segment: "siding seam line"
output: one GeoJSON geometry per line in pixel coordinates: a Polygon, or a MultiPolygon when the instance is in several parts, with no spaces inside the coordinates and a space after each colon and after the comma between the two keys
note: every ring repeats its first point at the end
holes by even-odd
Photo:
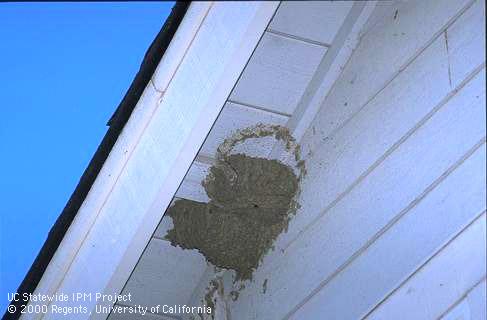
{"type": "Polygon", "coordinates": [[[486,275],[484,275],[481,279],[477,281],[474,285],[465,291],[463,295],[447,308],[437,319],[438,320],[440,320],[441,319],[456,307],[463,302],[474,289],[486,279],[486,275]]]}
{"type": "Polygon", "coordinates": [[[229,98],[226,102],[229,103],[236,104],[245,107],[249,109],[254,109],[268,113],[269,113],[287,118],[291,117],[291,115],[287,113],[273,110],[269,109],[265,107],[255,105],[237,101],[229,98]]]}
{"type": "Polygon", "coordinates": [[[331,44],[315,40],[314,40],[300,36],[295,35],[280,31],[272,29],[273,28],[269,28],[265,31],[270,34],[282,37],[283,38],[299,41],[304,43],[322,47],[327,48],[331,47],[331,44]]]}

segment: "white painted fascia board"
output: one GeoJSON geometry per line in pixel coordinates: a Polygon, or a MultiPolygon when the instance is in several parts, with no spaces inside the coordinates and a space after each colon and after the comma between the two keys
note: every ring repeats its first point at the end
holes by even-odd
{"type": "MultiPolygon", "coordinates": [[[[34,293],[38,294],[81,293],[117,294],[121,291],[204,140],[277,8],[280,2],[196,2],[190,6],[172,41],[130,118],[110,153],[97,178],[46,270],[34,293]]],[[[66,307],[83,305],[93,312],[98,301],[70,301],[58,304],[66,307]]],[[[105,319],[107,314],[70,314],[71,319],[105,319]]],[[[59,314],[23,314],[22,319],[56,319],[59,314]]],[[[112,306],[111,302],[102,305],[112,306]]]]}
{"type": "Polygon", "coordinates": [[[212,6],[212,2],[193,2],[181,22],[169,46],[160,61],[151,79],[155,89],[159,92],[165,92],[171,80],[178,68],[184,56],[187,52],[204,21],[204,20],[212,6]]]}

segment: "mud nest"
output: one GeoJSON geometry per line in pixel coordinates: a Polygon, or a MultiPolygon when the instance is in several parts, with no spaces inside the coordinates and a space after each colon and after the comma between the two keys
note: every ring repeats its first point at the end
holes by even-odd
{"type": "Polygon", "coordinates": [[[294,207],[294,197],[298,188],[298,180],[291,168],[275,160],[247,156],[242,154],[227,155],[210,168],[210,172],[203,185],[210,200],[208,204],[187,200],[178,200],[166,213],[172,218],[174,227],[165,235],[172,245],[188,249],[197,249],[213,264],[218,267],[236,270],[237,279],[250,279],[263,256],[271,246],[276,237],[287,228],[290,214],[294,207]]]}

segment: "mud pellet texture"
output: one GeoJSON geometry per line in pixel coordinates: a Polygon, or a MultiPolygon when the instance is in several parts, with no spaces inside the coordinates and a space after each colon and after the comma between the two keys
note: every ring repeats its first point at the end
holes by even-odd
{"type": "Polygon", "coordinates": [[[213,264],[218,267],[235,270],[239,280],[249,279],[264,255],[271,247],[277,236],[287,228],[290,214],[295,206],[293,202],[298,188],[298,179],[291,168],[275,160],[247,156],[242,154],[226,156],[210,168],[210,172],[203,185],[210,199],[209,203],[201,203],[184,199],[176,201],[173,206],[168,209],[167,214],[172,218],[174,226],[166,235],[171,244],[186,249],[197,249],[213,264]]]}

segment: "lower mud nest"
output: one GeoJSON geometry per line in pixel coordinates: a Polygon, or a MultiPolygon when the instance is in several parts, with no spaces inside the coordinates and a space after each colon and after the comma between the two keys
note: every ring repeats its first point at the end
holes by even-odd
{"type": "Polygon", "coordinates": [[[298,188],[298,179],[291,168],[278,161],[238,154],[224,156],[218,163],[210,168],[210,172],[203,185],[210,200],[208,204],[187,200],[178,200],[166,213],[172,218],[174,227],[165,235],[172,245],[187,249],[197,249],[213,264],[218,267],[236,270],[237,279],[250,279],[263,256],[267,252],[278,235],[286,229],[291,213],[295,207],[294,199],[298,188]]]}

